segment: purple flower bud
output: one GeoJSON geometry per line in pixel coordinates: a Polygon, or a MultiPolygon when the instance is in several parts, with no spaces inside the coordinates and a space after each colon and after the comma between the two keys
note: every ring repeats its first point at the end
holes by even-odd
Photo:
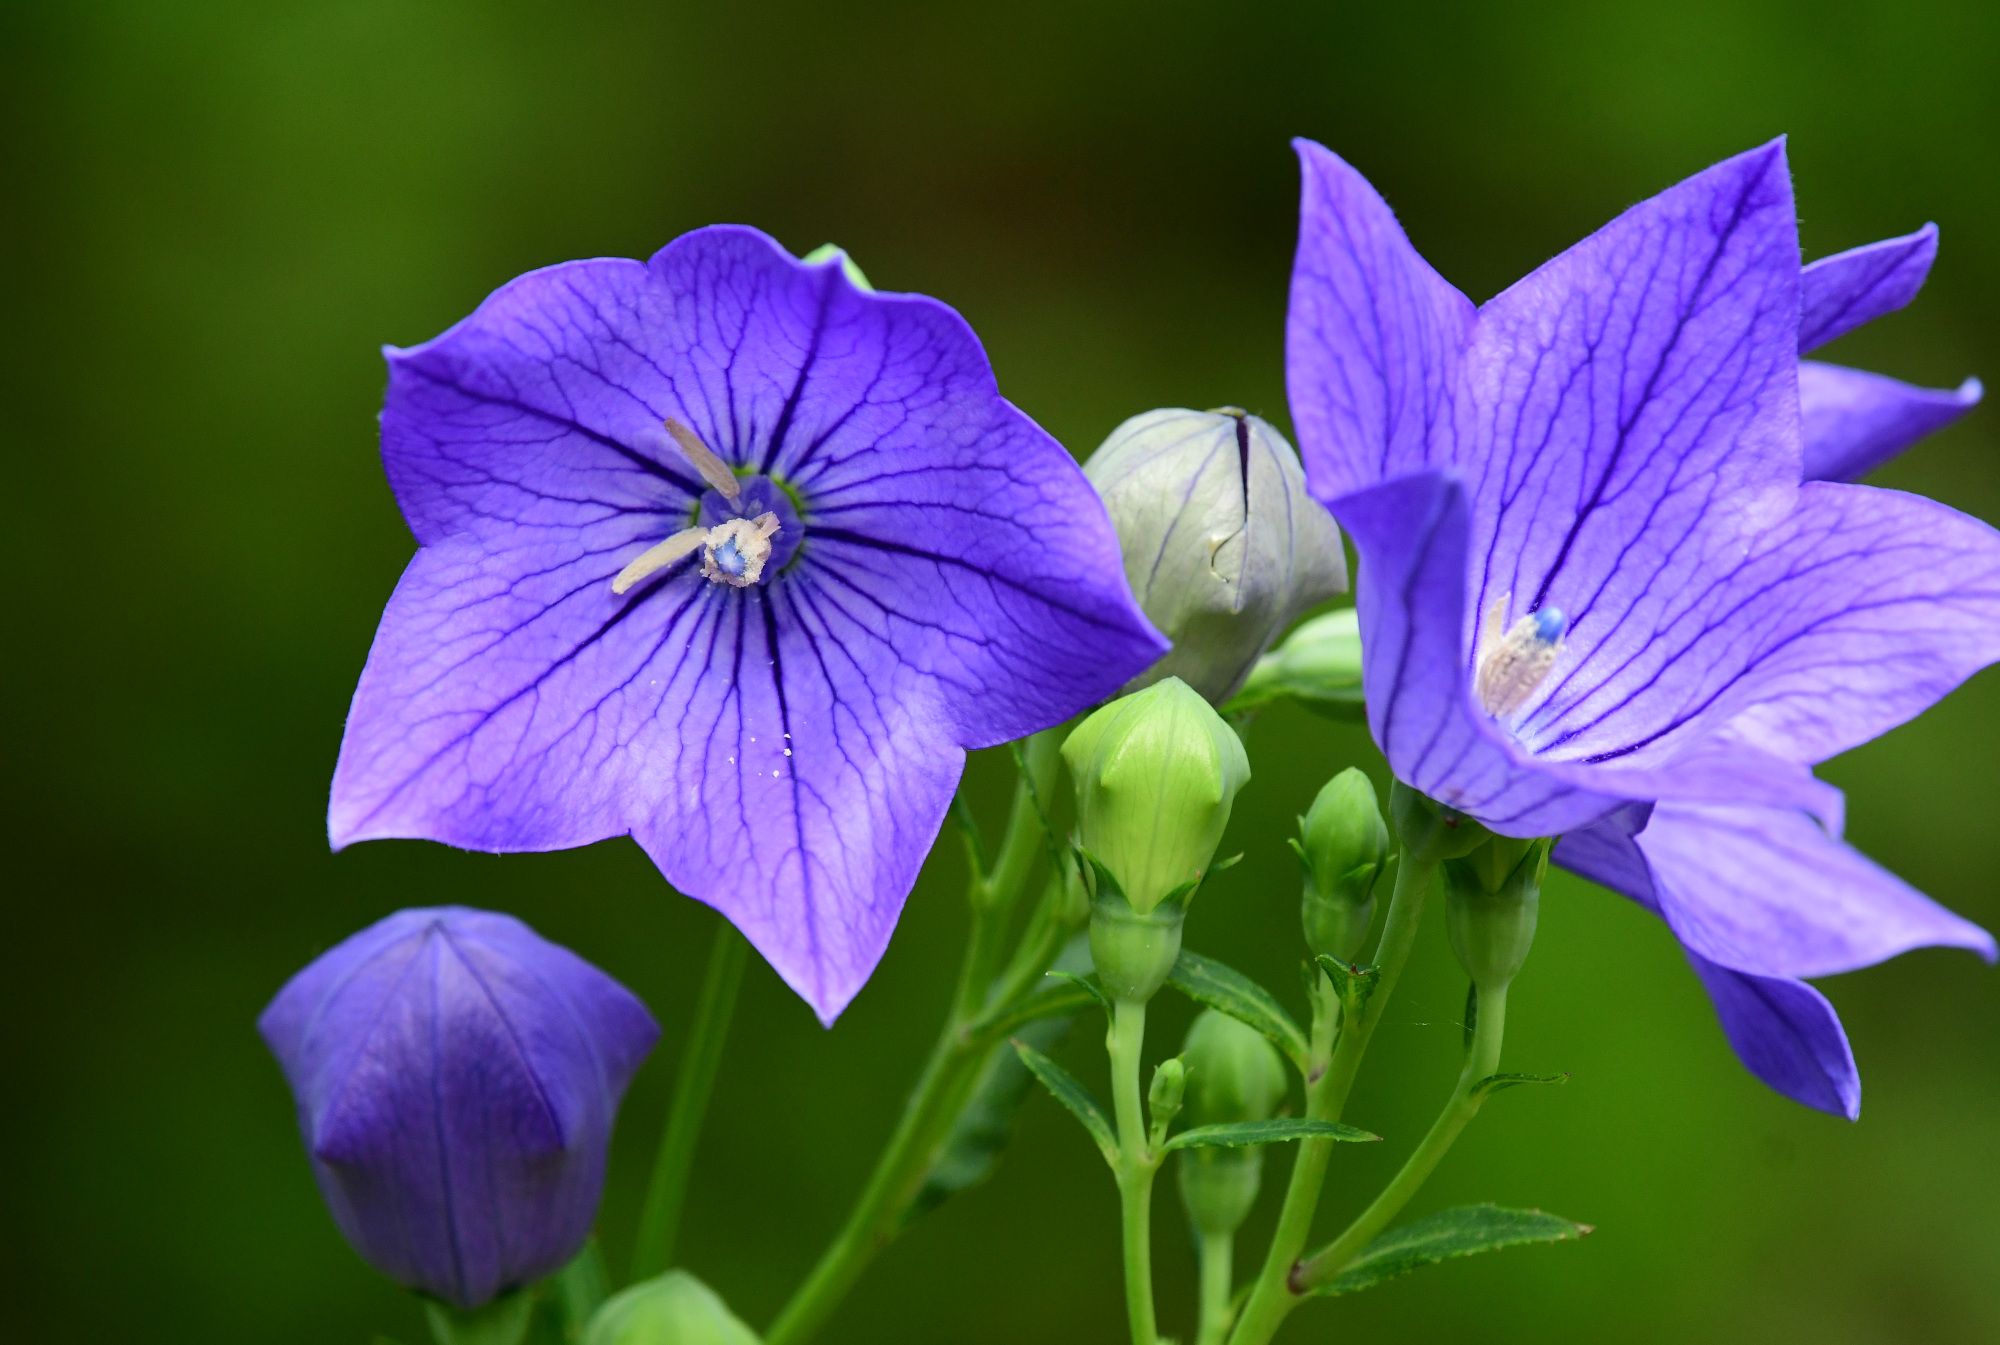
{"type": "Polygon", "coordinates": [[[343,1234],[371,1265],[400,1282],[467,1309],[562,1266],[583,1246],[596,1215],[614,1112],[632,1074],[657,1039],[659,1028],[641,1002],[602,972],[509,916],[455,906],[401,911],[346,939],[295,976],[264,1011],[258,1027],[288,1077],[319,1186],[343,1234]]]}

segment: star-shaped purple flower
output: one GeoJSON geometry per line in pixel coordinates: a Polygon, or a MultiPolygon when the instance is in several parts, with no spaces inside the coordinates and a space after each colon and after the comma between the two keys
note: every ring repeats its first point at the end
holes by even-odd
{"type": "Polygon", "coordinates": [[[381,440],[390,482],[421,547],[391,598],[353,702],[332,789],[332,843],[415,836],[488,851],[549,850],[631,833],[675,886],[724,912],[827,1022],[873,971],[948,805],[968,749],[1010,741],[1070,717],[1140,672],[1165,649],[1132,600],[1105,510],[1066,451],[999,395],[982,349],[959,315],[931,299],[860,290],[837,261],[807,266],[749,228],[713,227],[681,237],[649,261],[579,261],[519,277],[434,341],[391,352],[381,440]]]}
{"type": "Polygon", "coordinates": [[[1912,717],[2000,654],[2000,535],[1928,499],[1818,478],[1852,478],[1972,404],[1978,386],[1932,394],[1854,370],[1800,364],[1798,353],[1908,301],[1922,281],[1936,242],[1932,229],[1801,268],[1788,174],[1780,143],[1726,161],[1640,205],[1478,308],[1423,262],[1370,185],[1324,148],[1302,142],[1305,188],[1288,332],[1289,395],[1312,488],[1354,537],[1362,562],[1357,592],[1371,729],[1401,780],[1506,835],[1564,837],[1555,858],[1657,910],[1687,947],[1744,1061],[1773,1087],[1818,1107],[1854,1115],[1859,1093],[1845,1039],[1824,1000],[1797,979],[1862,966],[1919,944],[1954,944],[1994,956],[1990,937],[1885,874],[1838,840],[1840,798],[1811,767],[1912,717]]]}

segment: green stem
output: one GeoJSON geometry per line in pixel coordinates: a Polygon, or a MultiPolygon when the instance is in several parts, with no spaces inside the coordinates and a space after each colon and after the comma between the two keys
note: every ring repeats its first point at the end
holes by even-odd
{"type": "Polygon", "coordinates": [[[1150,1149],[1141,1099],[1140,1077],[1146,1007],[1142,1001],[1118,1000],[1113,1005],[1107,1045],[1111,1065],[1114,1111],[1119,1143],[1118,1185],[1121,1197],[1123,1257],[1128,1314],[1133,1345],[1157,1345],[1158,1337],[1153,1294],[1150,1244],[1151,1192],[1157,1162],[1150,1149]]]}
{"type": "Polygon", "coordinates": [[[1300,1265],[1291,1278],[1303,1292],[1332,1279],[1381,1234],[1414,1196],[1480,1108],[1486,1095],[1478,1085],[1498,1070],[1504,1029],[1507,987],[1503,984],[1478,994],[1472,1045],[1449,1103],[1391,1182],[1335,1241],[1300,1265]]]}
{"type": "Polygon", "coordinates": [[[632,1279],[646,1279],[670,1268],[697,1144],[722,1056],[748,950],[748,942],[725,920],[718,929],[677,1075],[675,1094],[652,1172],[640,1220],[633,1260],[632,1279]]]}
{"type": "Polygon", "coordinates": [[[961,1023],[974,1017],[984,1005],[994,980],[1012,907],[1032,880],[1047,847],[1042,799],[1053,785],[1061,739],[1058,733],[1046,731],[1030,738],[1020,749],[1017,780],[1002,841],[989,870],[975,876],[968,892],[974,928],[954,1000],[953,1017],[961,1023]]]}
{"type": "MultiPolygon", "coordinates": [[[[1061,946],[1061,939],[1025,944],[992,988],[1011,908],[1033,876],[1045,845],[1041,799],[1053,783],[1061,733],[1053,729],[1035,736],[1022,748],[1022,766],[1003,838],[991,870],[974,876],[969,893],[972,925],[953,997],[952,1012],[931,1051],[896,1126],[847,1218],[764,1336],[765,1345],[801,1345],[827,1322],[876,1255],[896,1237],[970,1096],[996,1040],[993,1035],[974,1028],[993,1017],[986,1005],[1005,1005],[1039,981],[1061,946]]],[[[1050,909],[1059,908],[1059,889],[1043,902],[1050,909]]]]}
{"type": "MultiPolygon", "coordinates": [[[[1406,851],[1397,862],[1395,884],[1374,961],[1380,975],[1367,1001],[1344,1019],[1325,1072],[1306,1086],[1306,1115],[1314,1119],[1339,1121],[1366,1049],[1411,951],[1428,893],[1439,866],[1438,861],[1422,859],[1406,851]]],[[[1334,1145],[1323,1138],[1300,1141],[1271,1246],[1230,1340],[1231,1345],[1266,1345],[1299,1299],[1290,1283],[1292,1271],[1306,1245],[1334,1145]]]]}
{"type": "Polygon", "coordinates": [[[1224,1345],[1231,1322],[1231,1299],[1233,1292],[1233,1233],[1224,1232],[1198,1235],[1200,1301],[1200,1324],[1196,1345],[1224,1345]]]}

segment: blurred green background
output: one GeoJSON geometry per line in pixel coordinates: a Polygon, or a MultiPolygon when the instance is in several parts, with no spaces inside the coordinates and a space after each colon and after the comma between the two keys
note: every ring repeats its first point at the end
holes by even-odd
{"type": "MultiPolygon", "coordinates": [[[[412,549],[375,459],[381,345],[428,338],[517,272],[572,256],[640,255],[708,221],[754,222],[798,250],[836,239],[886,288],[927,291],[959,307],[985,339],[1005,391],[1080,455],[1127,415],[1157,405],[1244,404],[1284,423],[1281,329],[1296,207],[1290,135],[1321,138],[1373,177],[1443,273],[1482,298],[1630,203],[1727,154],[1788,131],[1809,255],[1941,221],[1944,255],[1919,307],[1851,338],[1835,356],[1934,384],[2000,371],[2000,9],[1966,4],[1085,5],[966,6],[115,3],[10,5],[0,23],[6,107],[10,606],[27,617],[8,671],[10,1271],[13,1339],[332,1342],[422,1337],[416,1306],[346,1250],[315,1197],[279,1076],[251,1028],[266,997],[318,950],[396,906],[456,901],[512,910],[632,985],[668,1027],[625,1110],[602,1228],[621,1263],[714,917],[666,889],[634,845],[502,859],[401,842],[327,853],[322,809],[343,715],[381,604],[412,549]]],[[[1600,1225],[1591,1241],[1458,1263],[1298,1317],[1287,1339],[1947,1342],[2000,1340],[2000,977],[1965,954],[1921,953],[1832,984],[1867,1079],[1859,1126],[1783,1103],[1736,1065],[1665,929],[1619,899],[1562,878],[1514,1001],[1509,1065],[1574,1072],[1570,1087],[1504,1095],[1450,1158],[1419,1208],[1479,1198],[1543,1206],[1600,1225]]],[[[940,848],[875,981],[830,1033],[761,966],[749,978],[682,1244],[688,1264],[761,1324],[830,1232],[891,1123],[946,997],[963,923],[956,848],[940,848]]],[[[846,1341],[1112,1341],[1121,1333],[1113,1188],[1069,1119],[1035,1098],[1001,1180],[956,1199],[880,1260],[829,1336],[846,1341]]],[[[1836,764],[1859,844],[1968,916],[2000,927],[1994,765],[2000,682],[1987,676],[1911,727],[1836,764]]],[[[1260,721],[1232,843],[1250,856],[1196,906],[1189,940],[1289,991],[1297,952],[1289,821],[1325,774],[1368,753],[1358,734],[1287,712],[1260,721]]],[[[1339,1156],[1329,1206],[1349,1211],[1385,1176],[1450,1086],[1462,990],[1434,922],[1349,1113],[1392,1142],[1339,1156]]],[[[2000,520],[2000,413],[1989,408],[1883,476],[2000,520]]],[[[1160,1234],[1165,1320],[1186,1329],[1192,1265],[1166,1199],[1160,1234]]],[[[1099,1078],[1095,1034],[1078,1031],[1064,1058],[1099,1078]]],[[[987,760],[972,775],[989,816],[1003,768],[987,760]]],[[[1178,1003],[1155,1015],[1162,1048],[1187,1020],[1178,1003]]]]}

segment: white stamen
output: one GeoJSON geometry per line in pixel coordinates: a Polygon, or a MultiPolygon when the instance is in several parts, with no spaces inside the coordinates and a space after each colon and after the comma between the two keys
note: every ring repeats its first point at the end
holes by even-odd
{"type": "Polygon", "coordinates": [[[728,464],[704,444],[690,427],[676,419],[668,418],[664,423],[666,429],[689,462],[709,486],[733,504],[741,497],[742,485],[728,464]]]}
{"type": "Polygon", "coordinates": [[[635,585],[700,548],[710,532],[701,528],[690,528],[677,533],[647,550],[621,570],[611,583],[614,595],[623,595],[635,585]]]}
{"type": "Polygon", "coordinates": [[[1559,608],[1545,607],[1525,615],[1499,636],[1509,597],[1499,598],[1490,606],[1481,627],[1475,688],[1481,703],[1496,718],[1508,718],[1524,707],[1546,678],[1557,660],[1567,619],[1559,608]]]}

